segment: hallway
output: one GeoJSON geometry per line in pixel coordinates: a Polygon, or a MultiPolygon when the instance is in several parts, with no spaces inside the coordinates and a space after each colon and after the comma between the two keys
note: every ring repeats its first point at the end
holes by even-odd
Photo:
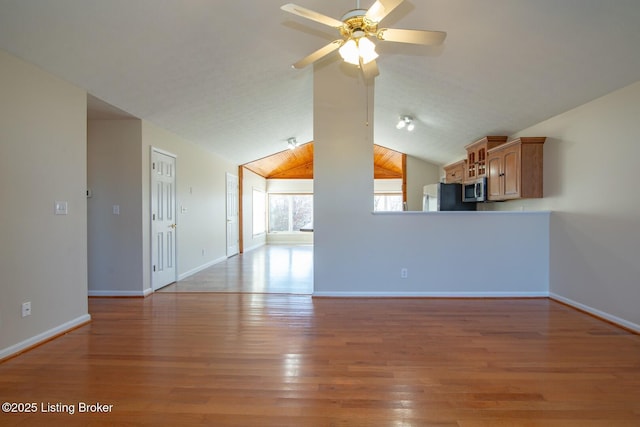
{"type": "Polygon", "coordinates": [[[227,259],[191,276],[158,290],[157,292],[207,292],[240,293],[299,294],[307,295],[313,293],[313,245],[266,245],[261,247],[227,259]]]}

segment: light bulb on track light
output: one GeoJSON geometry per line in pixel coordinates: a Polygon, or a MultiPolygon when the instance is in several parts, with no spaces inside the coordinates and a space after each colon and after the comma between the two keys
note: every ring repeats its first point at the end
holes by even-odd
{"type": "Polygon", "coordinates": [[[397,129],[402,129],[406,128],[409,132],[413,131],[415,129],[415,125],[411,116],[406,115],[402,116],[401,116],[396,126],[397,129]]]}

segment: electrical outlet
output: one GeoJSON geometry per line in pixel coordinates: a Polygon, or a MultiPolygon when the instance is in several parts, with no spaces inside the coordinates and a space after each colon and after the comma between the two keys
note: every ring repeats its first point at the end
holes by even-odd
{"type": "Polygon", "coordinates": [[[29,301],[22,303],[22,316],[23,318],[31,315],[31,302],[29,301]]]}
{"type": "Polygon", "coordinates": [[[406,268],[402,268],[400,274],[401,278],[405,279],[408,278],[408,269],[406,268]]]}

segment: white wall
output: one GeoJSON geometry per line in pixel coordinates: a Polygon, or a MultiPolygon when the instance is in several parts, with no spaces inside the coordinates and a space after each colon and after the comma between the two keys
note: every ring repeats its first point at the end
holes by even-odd
{"type": "Polygon", "coordinates": [[[346,76],[336,60],[314,65],[314,285],[314,293],[333,290],[350,291],[355,286],[370,286],[370,291],[377,288],[377,281],[370,283],[369,274],[375,261],[370,255],[370,242],[373,229],[369,228],[367,219],[373,208],[373,122],[368,115],[373,113],[374,86],[364,86],[359,76],[346,76]]]}
{"type": "Polygon", "coordinates": [[[491,213],[461,212],[372,214],[373,166],[371,161],[373,148],[372,131],[363,120],[367,110],[366,98],[373,102],[373,88],[365,88],[359,79],[346,77],[339,65],[331,63],[316,67],[314,80],[315,202],[314,294],[321,296],[375,295],[538,296],[548,294],[549,230],[549,213],[491,213]],[[400,279],[400,268],[408,268],[408,279],[400,279]],[[342,152],[336,159],[335,152],[342,152]]]}
{"type": "Polygon", "coordinates": [[[550,289],[554,296],[634,329],[640,331],[640,257],[640,199],[638,195],[638,161],[640,157],[640,119],[640,81],[627,87],[522,131],[517,136],[548,136],[544,149],[544,198],[493,204],[493,209],[552,209],[550,247],[550,289]]]}
{"type": "Polygon", "coordinates": [[[86,92],[0,50],[0,168],[0,193],[3,197],[0,212],[0,273],[0,358],[13,354],[27,347],[89,320],[87,298],[86,147],[86,92]],[[68,215],[54,215],[54,201],[67,201],[68,215]],[[32,305],[32,316],[21,318],[21,304],[29,300],[32,305]]]}
{"type": "Polygon", "coordinates": [[[177,218],[178,233],[177,238],[177,264],[179,277],[183,278],[226,258],[226,172],[238,176],[237,166],[201,147],[181,138],[150,123],[143,121],[142,126],[142,209],[143,284],[145,292],[151,288],[150,275],[150,219],[149,214],[150,192],[150,151],[152,146],[171,153],[177,156],[176,177],[178,213],[177,218]],[[182,213],[181,207],[186,208],[186,213],[182,213]]]}
{"type": "Polygon", "coordinates": [[[268,179],[266,183],[267,185],[267,190],[269,193],[292,194],[298,193],[303,194],[312,194],[314,191],[314,180],[310,179],[268,179]]]}
{"type": "Polygon", "coordinates": [[[374,179],[374,192],[379,193],[402,193],[402,178],[395,178],[393,179],[374,179]]]}
{"type": "Polygon", "coordinates": [[[400,212],[370,214],[359,219],[370,231],[357,237],[362,243],[358,251],[351,254],[336,247],[332,252],[331,265],[338,273],[329,280],[315,284],[315,295],[343,296],[389,296],[528,297],[548,296],[549,213],[495,212],[400,212]],[[408,277],[404,280],[400,274],[403,268],[408,269],[408,277]]]}
{"type": "Polygon", "coordinates": [[[422,160],[411,156],[407,156],[406,164],[407,170],[407,202],[408,210],[413,211],[421,211],[423,207],[422,205],[423,199],[423,189],[424,185],[436,183],[440,182],[441,176],[441,168],[437,165],[422,160]]]}
{"type": "MultiPolygon", "coordinates": [[[[266,232],[259,234],[254,234],[253,223],[253,193],[254,189],[262,191],[265,197],[265,208],[266,206],[267,184],[266,179],[258,175],[246,168],[243,168],[243,250],[248,251],[264,245],[266,242],[266,232]]],[[[266,217],[265,219],[265,228],[266,226],[266,217]]]]}
{"type": "Polygon", "coordinates": [[[87,138],[87,184],[92,192],[92,197],[88,199],[88,243],[89,289],[90,295],[142,295],[143,286],[142,269],[142,201],[141,171],[142,160],[140,147],[142,135],[142,122],[136,118],[128,120],[89,120],[87,138]],[[119,205],[119,216],[113,213],[113,205],[119,205]]]}

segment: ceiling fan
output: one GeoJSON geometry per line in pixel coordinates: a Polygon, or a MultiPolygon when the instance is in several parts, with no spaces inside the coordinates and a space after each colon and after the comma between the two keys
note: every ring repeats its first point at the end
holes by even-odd
{"type": "Polygon", "coordinates": [[[436,31],[379,28],[380,22],[405,0],[378,0],[367,10],[360,8],[360,1],[357,0],[356,9],[349,11],[339,20],[327,16],[291,3],[283,5],[281,9],[285,11],[329,26],[338,29],[343,38],[335,40],[293,64],[293,68],[300,69],[338,50],[344,61],[359,66],[365,79],[371,79],[380,74],[375,59],[379,56],[375,51],[375,45],[370,38],[386,41],[425,45],[440,45],[446,37],[446,32],[436,31]]]}

